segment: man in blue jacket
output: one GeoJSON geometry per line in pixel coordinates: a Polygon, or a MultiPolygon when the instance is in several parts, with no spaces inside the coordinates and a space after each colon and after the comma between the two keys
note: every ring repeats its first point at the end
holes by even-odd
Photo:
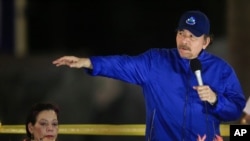
{"type": "Polygon", "coordinates": [[[64,56],[53,61],[56,66],[66,65],[72,68],[86,68],[90,74],[94,76],[102,76],[112,78],[139,85],[142,88],[146,106],[146,141],[196,141],[198,136],[205,135],[208,141],[212,141],[215,136],[220,134],[220,123],[230,121],[237,120],[241,115],[246,102],[240,83],[234,70],[229,64],[222,59],[216,56],[211,54],[205,50],[212,42],[212,37],[210,33],[210,23],[208,18],[202,11],[187,11],[181,17],[177,28],[176,41],[177,48],[164,49],[154,48],[136,56],[123,55],[101,56],[92,56],[88,58],[83,58],[72,56],[64,56]],[[198,67],[197,72],[190,67],[192,60],[196,60],[198,67]]]}

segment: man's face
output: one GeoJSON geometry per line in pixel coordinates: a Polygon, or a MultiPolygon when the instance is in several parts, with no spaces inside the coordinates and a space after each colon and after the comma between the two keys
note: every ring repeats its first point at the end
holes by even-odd
{"type": "Polygon", "coordinates": [[[197,37],[188,30],[184,30],[186,29],[182,30],[178,30],[177,33],[176,38],[177,48],[179,53],[182,58],[191,59],[193,59],[197,57],[201,51],[201,50],[206,48],[208,46],[209,42],[208,38],[205,38],[208,40],[205,40],[204,35],[197,37]]]}

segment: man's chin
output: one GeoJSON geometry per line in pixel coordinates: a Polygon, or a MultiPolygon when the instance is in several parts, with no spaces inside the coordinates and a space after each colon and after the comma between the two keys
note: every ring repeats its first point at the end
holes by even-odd
{"type": "Polygon", "coordinates": [[[180,54],[180,57],[184,59],[190,59],[193,58],[189,55],[180,54]]]}

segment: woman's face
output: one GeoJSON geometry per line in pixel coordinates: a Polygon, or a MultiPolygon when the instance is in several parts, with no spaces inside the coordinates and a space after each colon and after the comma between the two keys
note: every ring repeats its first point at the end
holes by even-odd
{"type": "Polygon", "coordinates": [[[34,136],[34,140],[52,141],[55,141],[57,137],[58,133],[58,121],[57,116],[55,112],[56,111],[50,110],[46,110],[42,111],[37,115],[36,122],[33,126],[32,123],[28,123],[30,124],[28,125],[30,133],[34,136]]]}

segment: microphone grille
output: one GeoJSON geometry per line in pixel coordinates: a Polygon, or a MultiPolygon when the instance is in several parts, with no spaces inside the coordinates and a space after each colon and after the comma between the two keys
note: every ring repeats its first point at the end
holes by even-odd
{"type": "Polygon", "coordinates": [[[201,70],[202,68],[201,64],[199,60],[200,59],[194,58],[196,59],[191,59],[190,61],[190,65],[193,72],[198,71],[196,70],[201,70]]]}

